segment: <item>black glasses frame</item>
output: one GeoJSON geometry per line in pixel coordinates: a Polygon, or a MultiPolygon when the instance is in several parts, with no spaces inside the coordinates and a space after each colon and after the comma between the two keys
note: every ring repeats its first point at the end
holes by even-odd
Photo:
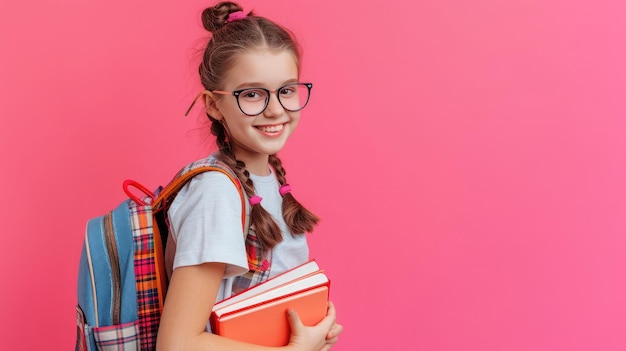
{"type": "Polygon", "coordinates": [[[231,95],[235,96],[239,108],[241,112],[248,116],[257,116],[264,112],[269,104],[270,96],[271,93],[275,93],[280,104],[285,110],[292,112],[296,112],[302,110],[308,103],[310,99],[311,91],[313,84],[311,83],[306,83],[299,82],[293,83],[286,84],[274,90],[270,90],[265,88],[248,88],[240,89],[232,91],[225,91],[215,90],[211,93],[226,95],[231,95]],[[286,87],[294,86],[296,85],[304,85],[308,90],[307,99],[301,107],[297,109],[290,109],[284,106],[281,100],[279,92],[286,87]],[[250,114],[245,112],[242,108],[239,101],[239,97],[241,96],[241,93],[249,90],[262,90],[266,92],[266,97],[264,106],[261,111],[255,114],[250,114]]]}

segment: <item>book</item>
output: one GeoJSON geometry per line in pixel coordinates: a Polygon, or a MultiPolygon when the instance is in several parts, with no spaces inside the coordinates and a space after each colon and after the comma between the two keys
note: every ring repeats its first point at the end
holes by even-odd
{"type": "Polygon", "coordinates": [[[286,310],[292,308],[296,310],[304,325],[311,326],[317,324],[326,316],[330,285],[330,280],[313,259],[292,269],[220,302],[215,304],[211,314],[210,321],[211,328],[214,333],[236,340],[266,346],[284,346],[288,344],[291,333],[286,310]]]}

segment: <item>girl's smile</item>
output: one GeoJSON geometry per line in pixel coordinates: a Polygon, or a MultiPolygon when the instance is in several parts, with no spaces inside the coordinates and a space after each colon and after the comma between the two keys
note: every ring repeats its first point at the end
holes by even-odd
{"type": "Polygon", "coordinates": [[[285,125],[283,122],[283,124],[271,125],[267,125],[255,126],[255,128],[259,129],[261,133],[269,137],[277,137],[281,135],[285,125]]]}

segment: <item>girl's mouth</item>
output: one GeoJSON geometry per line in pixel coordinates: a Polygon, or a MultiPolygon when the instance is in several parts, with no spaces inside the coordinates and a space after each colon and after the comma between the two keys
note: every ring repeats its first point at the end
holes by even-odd
{"type": "Polygon", "coordinates": [[[276,125],[268,125],[256,126],[254,127],[258,129],[262,132],[266,134],[270,134],[273,135],[281,132],[284,128],[284,124],[280,124],[276,125]]]}

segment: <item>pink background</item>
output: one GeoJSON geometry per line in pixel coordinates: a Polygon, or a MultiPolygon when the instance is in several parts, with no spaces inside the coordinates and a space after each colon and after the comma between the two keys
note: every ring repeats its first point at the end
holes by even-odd
{"type": "MultiPolygon", "coordinates": [[[[299,198],[324,218],[310,240],[313,255],[327,270],[333,281],[332,296],[346,330],[335,350],[626,350],[626,104],[626,26],[624,1],[522,0],[453,0],[419,1],[402,0],[388,3],[342,1],[241,1],[247,6],[295,30],[305,50],[303,79],[315,82],[312,101],[303,114],[301,125],[283,154],[290,180],[299,198]]],[[[0,310],[0,350],[73,349],[76,272],[86,220],[110,209],[123,199],[120,184],[129,177],[152,188],[167,181],[181,166],[210,152],[213,144],[202,124],[199,108],[188,119],[181,116],[199,88],[196,75],[199,48],[205,35],[197,18],[206,1],[3,1],[0,7],[0,155],[3,191],[0,212],[2,226],[0,310]]]]}

